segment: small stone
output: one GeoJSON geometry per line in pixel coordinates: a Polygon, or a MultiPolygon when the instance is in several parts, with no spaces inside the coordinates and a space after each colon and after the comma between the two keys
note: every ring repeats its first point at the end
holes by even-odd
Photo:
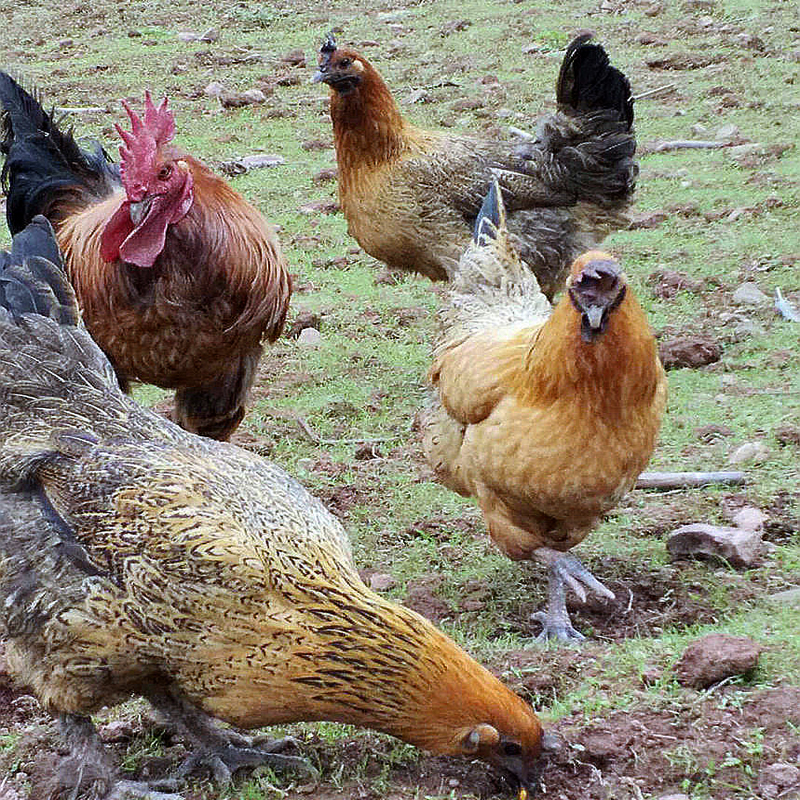
{"type": "Polygon", "coordinates": [[[656,800],[692,800],[689,796],[685,794],[680,793],[678,794],[670,794],[661,796],[656,800]]]}
{"type": "Polygon", "coordinates": [[[306,67],[306,57],[304,51],[301,49],[295,49],[286,53],[281,59],[282,62],[295,66],[302,67],[306,67]]]}
{"type": "Polygon", "coordinates": [[[734,292],[732,298],[734,303],[738,305],[747,305],[757,307],[765,307],[771,304],[771,298],[761,291],[755,283],[751,282],[745,282],[738,287],[734,292]]]}
{"type": "Polygon", "coordinates": [[[227,91],[226,87],[222,83],[218,81],[213,81],[207,85],[204,90],[204,95],[212,97],[219,97],[227,91]]]}
{"type": "Polygon", "coordinates": [[[180,41],[187,42],[194,42],[199,41],[200,35],[195,32],[178,32],[177,37],[180,41]]]}
{"type": "Polygon", "coordinates": [[[768,519],[767,515],[759,509],[752,507],[744,507],[733,518],[733,522],[739,529],[750,531],[755,531],[763,529],[765,523],[768,519]]]}
{"type": "Polygon", "coordinates": [[[199,41],[207,43],[212,43],[218,40],[220,34],[219,33],[218,29],[212,27],[208,29],[199,36],[199,41]]]}
{"type": "Polygon", "coordinates": [[[321,346],[323,337],[321,333],[314,328],[309,327],[302,330],[298,336],[297,341],[298,345],[305,347],[311,347],[315,348],[321,346]]]}
{"type": "Polygon", "coordinates": [[[309,328],[313,328],[319,331],[321,326],[321,318],[319,314],[308,310],[302,309],[298,313],[291,325],[285,333],[286,338],[295,339],[299,337],[303,330],[309,328]]]}
{"type": "Polygon", "coordinates": [[[786,590],[767,596],[767,600],[772,603],[793,607],[800,607],[800,587],[786,590]]]}
{"type": "Polygon", "coordinates": [[[423,88],[418,88],[410,92],[405,101],[408,104],[427,103],[431,101],[432,97],[429,91],[423,88]]]}
{"type": "Polygon", "coordinates": [[[376,591],[386,591],[393,588],[397,585],[397,582],[391,574],[385,573],[375,573],[370,577],[369,582],[370,588],[376,591]]]}
{"type": "Polygon", "coordinates": [[[704,689],[722,680],[751,672],[757,665],[763,647],[748,637],[737,637],[725,634],[710,634],[693,642],[688,646],[675,666],[675,671],[678,681],[682,685],[699,689],[704,689]]]}
{"type": "Polygon", "coordinates": [[[74,45],[74,40],[72,39],[63,39],[65,40],[61,40],[58,44],[59,48],[66,48],[70,47],[74,45]]]}
{"type": "Polygon", "coordinates": [[[667,549],[673,559],[689,558],[701,556],[721,559],[737,568],[753,566],[760,554],[762,547],[762,529],[748,530],[731,527],[716,526],[705,523],[693,523],[676,528],[670,535],[666,542],[667,549]]]}
{"type": "Polygon", "coordinates": [[[768,447],[760,442],[749,442],[742,445],[733,452],[729,458],[730,464],[740,464],[749,461],[756,463],[761,463],[768,459],[770,455],[770,451],[768,447]]]}
{"type": "Polygon", "coordinates": [[[731,124],[727,124],[720,127],[715,134],[715,139],[719,141],[732,141],[740,136],[740,129],[735,125],[731,124]]]}
{"type": "Polygon", "coordinates": [[[107,743],[113,743],[129,741],[134,737],[134,727],[130,721],[122,720],[116,720],[98,727],[98,733],[103,741],[107,743]]]}
{"type": "Polygon", "coordinates": [[[707,138],[710,134],[709,129],[705,126],[699,123],[697,123],[691,127],[691,133],[695,136],[703,138],[707,138]]]}

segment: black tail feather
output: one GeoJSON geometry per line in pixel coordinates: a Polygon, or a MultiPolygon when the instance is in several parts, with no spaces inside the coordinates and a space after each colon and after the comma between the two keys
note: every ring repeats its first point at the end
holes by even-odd
{"type": "Polygon", "coordinates": [[[53,319],[59,324],[77,326],[80,320],[76,297],[68,280],[52,226],[44,216],[37,216],[28,226],[14,236],[10,252],[0,252],[0,307],[6,309],[16,321],[24,314],[36,314],[53,319]]]}
{"type": "Polygon", "coordinates": [[[616,112],[629,129],[633,123],[634,115],[630,84],[626,76],[619,70],[611,65],[609,58],[602,46],[590,42],[592,34],[580,34],[569,45],[561,67],[556,90],[558,105],[563,109],[570,109],[579,114],[605,110],[616,112]]]}
{"type": "Polygon", "coordinates": [[[100,145],[95,143],[91,150],[84,150],[78,145],[71,130],[63,131],[53,113],[45,111],[35,93],[28,92],[8,73],[0,72],[0,103],[4,110],[2,124],[0,148],[6,159],[2,171],[2,184],[7,196],[7,220],[12,234],[20,231],[38,214],[43,214],[55,222],[61,217],[60,210],[66,202],[72,210],[110,195],[119,183],[118,170],[100,145]]]}

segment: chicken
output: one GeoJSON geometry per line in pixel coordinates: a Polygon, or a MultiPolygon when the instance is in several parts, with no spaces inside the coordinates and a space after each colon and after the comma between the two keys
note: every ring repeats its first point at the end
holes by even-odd
{"type": "Polygon", "coordinates": [[[2,150],[6,157],[2,177],[7,194],[7,218],[12,234],[23,229],[37,213],[45,215],[55,227],[88,330],[112,362],[123,389],[135,380],[175,389],[176,419],[183,428],[212,438],[227,439],[242,420],[247,396],[262,352],[261,340],[275,341],[282,331],[292,288],[276,234],[254,207],[198,160],[172,146],[176,123],[165,99],[157,108],[147,93],[143,119],[123,101],[133,130],[117,129],[123,141],[120,166],[113,164],[98,143],[85,150],[11,76],[0,72],[0,102],[5,110],[2,150]]]}
{"type": "Polygon", "coordinates": [[[614,597],[568,550],[583,540],[601,515],[615,506],[632,486],[653,452],[666,401],[666,379],[646,317],[618,265],[606,252],[588,251],[573,262],[565,293],[553,309],[511,246],[500,190],[496,181],[491,187],[478,220],[473,241],[460,261],[439,316],[440,330],[430,373],[432,404],[421,417],[424,453],[439,481],[460,494],[477,498],[492,539],[512,560],[536,559],[550,570],[548,610],[535,616],[543,622],[542,638],[583,639],[570,623],[565,601],[567,585],[585,600],[584,586],[602,595],[614,597]]]}
{"type": "Polygon", "coordinates": [[[366,252],[395,269],[416,271],[434,280],[449,279],[470,239],[472,228],[493,175],[499,179],[507,207],[509,235],[524,262],[534,271],[548,299],[563,285],[569,265],[577,255],[597,245],[611,231],[628,225],[627,211],[638,170],[634,157],[633,108],[628,79],[611,65],[603,47],[589,42],[589,34],[577,37],[567,48],[556,88],[558,111],[540,118],[536,138],[524,144],[423,130],[405,121],[381,76],[365,58],[349,48],[338,48],[330,35],[322,47],[314,81],[328,83],[338,171],[339,199],[350,233],[366,252]]]}
{"type": "Polygon", "coordinates": [[[61,771],[62,783],[79,784],[99,798],[114,790],[114,771],[87,715],[97,708],[141,694],[182,728],[203,759],[224,779],[239,765],[270,759],[293,765],[297,758],[242,745],[243,737],[213,725],[212,717],[246,729],[300,720],[335,720],[371,727],[437,753],[480,758],[509,775],[526,792],[537,787],[543,729],[531,708],[424,618],[375,594],[360,581],[343,527],[323,505],[276,465],[230,444],[196,436],[131,400],[120,391],[112,366],[84,329],[48,221],[40,216],[14,238],[11,253],[2,254],[0,278],[0,628],[11,673],[32,689],[44,708],[61,719],[71,750],[61,771]]]}

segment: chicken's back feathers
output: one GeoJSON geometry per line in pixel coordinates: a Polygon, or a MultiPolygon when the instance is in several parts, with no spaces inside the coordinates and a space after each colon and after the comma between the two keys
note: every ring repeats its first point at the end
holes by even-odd
{"type": "Polygon", "coordinates": [[[2,172],[2,183],[7,195],[7,220],[12,234],[20,231],[38,214],[43,214],[55,223],[71,211],[111,195],[120,185],[118,167],[112,163],[103,148],[96,141],[88,151],[80,147],[70,131],[62,130],[52,112],[45,111],[35,94],[29,92],[6,72],[0,72],[0,104],[3,110],[1,151],[6,157],[2,172]]]}

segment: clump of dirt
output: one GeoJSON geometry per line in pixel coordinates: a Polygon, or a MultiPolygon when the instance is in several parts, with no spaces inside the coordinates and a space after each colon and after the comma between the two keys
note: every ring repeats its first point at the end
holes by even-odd
{"type": "Polygon", "coordinates": [[[719,361],[722,355],[722,348],[716,340],[707,335],[685,335],[659,343],[659,355],[666,370],[685,367],[692,368],[698,368],[719,361]]]}

